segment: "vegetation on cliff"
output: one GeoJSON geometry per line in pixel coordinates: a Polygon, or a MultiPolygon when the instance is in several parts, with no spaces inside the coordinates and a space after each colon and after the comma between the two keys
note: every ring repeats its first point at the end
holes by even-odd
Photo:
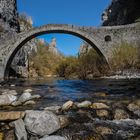
{"type": "MultiPolygon", "coordinates": [[[[52,53],[47,50],[47,47],[42,44],[39,44],[39,48],[37,54],[35,54],[31,56],[30,65],[30,75],[33,76],[33,71],[38,75],[36,76],[46,77],[46,75],[58,75],[59,77],[63,77],[67,79],[71,78],[86,79],[93,79],[93,78],[102,76],[107,74],[111,74],[104,62],[102,57],[98,55],[96,51],[93,49],[91,49],[86,53],[81,54],[77,56],[72,56],[66,57],[62,55],[57,55],[52,53]]],[[[122,44],[116,46],[114,50],[113,51],[113,55],[109,62],[113,73],[118,72],[116,71],[121,71],[129,69],[140,69],[140,56],[138,47],[135,46],[131,44],[124,42],[122,42],[122,44]]]]}

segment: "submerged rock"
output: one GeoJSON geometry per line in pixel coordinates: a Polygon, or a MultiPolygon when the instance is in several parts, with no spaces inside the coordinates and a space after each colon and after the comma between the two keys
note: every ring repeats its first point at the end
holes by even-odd
{"type": "Polygon", "coordinates": [[[98,93],[94,93],[94,96],[102,97],[106,97],[108,95],[106,93],[102,92],[96,92],[98,93]]]}
{"type": "Polygon", "coordinates": [[[27,130],[40,136],[48,135],[53,133],[59,129],[60,127],[60,122],[57,116],[53,113],[49,111],[26,111],[26,115],[24,120],[26,128],[27,128],[27,130]]]}
{"type": "Polygon", "coordinates": [[[77,103],[77,107],[81,108],[85,108],[91,106],[92,103],[89,101],[84,101],[80,103],[77,103]]]}

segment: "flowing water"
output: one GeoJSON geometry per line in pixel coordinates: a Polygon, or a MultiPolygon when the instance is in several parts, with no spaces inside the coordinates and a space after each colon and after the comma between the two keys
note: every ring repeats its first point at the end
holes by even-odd
{"type": "Polygon", "coordinates": [[[69,100],[71,100],[75,102],[81,102],[79,101],[89,100],[93,102],[104,98],[107,100],[114,101],[127,100],[131,101],[140,98],[140,79],[122,79],[118,80],[114,79],[106,79],[86,80],[68,80],[53,78],[48,78],[50,79],[42,80],[21,80],[21,79],[8,82],[4,87],[1,87],[1,89],[6,88],[12,89],[16,90],[19,94],[20,95],[23,91],[24,90],[29,88],[33,90],[33,94],[37,94],[41,95],[41,99],[37,101],[36,105],[24,107],[17,107],[16,110],[33,109],[43,109],[44,107],[57,105],[61,105],[65,102],[69,100]],[[103,92],[107,93],[107,97],[97,97],[93,96],[98,92],[103,92]],[[15,87],[10,87],[11,83],[15,85],[15,87]]]}

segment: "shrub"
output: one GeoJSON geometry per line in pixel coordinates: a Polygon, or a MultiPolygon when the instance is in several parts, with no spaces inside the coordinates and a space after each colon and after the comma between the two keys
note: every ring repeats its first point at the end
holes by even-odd
{"type": "Polygon", "coordinates": [[[55,74],[55,70],[59,62],[62,58],[62,56],[58,55],[55,54],[49,51],[48,52],[48,47],[43,44],[40,44],[39,48],[38,46],[38,51],[36,55],[36,53],[32,55],[31,55],[30,59],[29,63],[30,61],[30,69],[35,69],[36,72],[39,76],[44,77],[47,75],[51,75],[55,74]]]}
{"type": "Polygon", "coordinates": [[[118,47],[117,45],[113,51],[113,55],[110,61],[111,66],[113,69],[114,70],[121,70],[133,68],[137,68],[137,67],[139,63],[139,51],[137,47],[131,44],[124,42],[122,42],[118,47]]]}
{"type": "Polygon", "coordinates": [[[59,64],[56,70],[56,72],[60,77],[71,78],[75,77],[78,78],[83,79],[87,79],[89,75],[92,75],[92,78],[96,76],[101,76],[101,71],[99,71],[99,65],[100,67],[101,68],[100,64],[101,66],[102,64],[102,59],[97,53],[94,49],[90,49],[88,53],[82,54],[77,57],[65,57],[59,64]]]}

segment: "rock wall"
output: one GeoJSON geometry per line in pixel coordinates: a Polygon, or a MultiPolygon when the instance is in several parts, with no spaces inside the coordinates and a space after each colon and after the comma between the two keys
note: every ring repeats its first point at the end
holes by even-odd
{"type": "Polygon", "coordinates": [[[0,18],[2,23],[2,21],[6,23],[7,23],[9,27],[17,32],[19,31],[18,15],[17,11],[16,0],[0,0],[0,18]]]}
{"type": "Polygon", "coordinates": [[[103,26],[108,26],[121,25],[130,24],[135,22],[140,21],[140,0],[112,0],[112,1],[108,8],[103,12],[102,17],[103,22],[103,26]]]}

